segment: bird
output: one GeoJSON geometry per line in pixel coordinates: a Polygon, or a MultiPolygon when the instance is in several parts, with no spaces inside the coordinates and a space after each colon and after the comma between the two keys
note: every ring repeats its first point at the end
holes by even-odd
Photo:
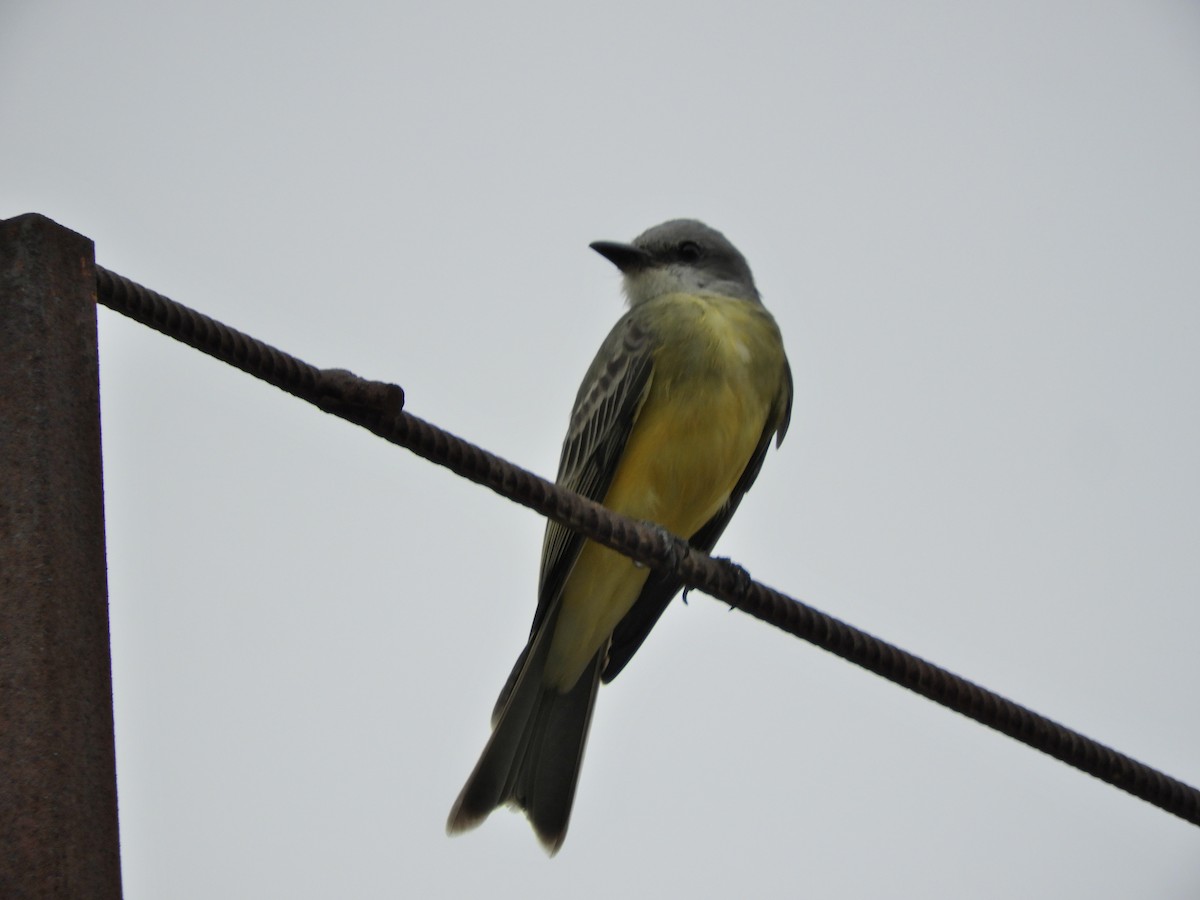
{"type": "MultiPolygon", "coordinates": [[[[791,373],[778,325],[763,305],[746,259],[722,233],[694,219],[674,219],[648,229],[631,242],[596,241],[589,246],[619,269],[629,309],[611,329],[586,373],[574,403],[555,482],[620,513],[686,538],[695,549],[710,552],[759,472],[771,441],[780,446],[790,422],[793,390],[791,373]]],[[[491,737],[451,810],[446,829],[451,835],[477,826],[496,808],[505,804],[524,811],[545,850],[553,857],[565,840],[598,687],[619,675],[682,586],[678,577],[649,569],[550,520],[544,534],[536,609],[529,637],[493,709],[491,737]]]]}

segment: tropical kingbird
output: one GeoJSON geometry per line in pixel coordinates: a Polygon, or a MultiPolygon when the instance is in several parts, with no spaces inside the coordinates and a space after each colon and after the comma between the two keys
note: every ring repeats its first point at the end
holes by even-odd
{"type": "MultiPolygon", "coordinates": [[[[649,229],[631,243],[597,242],[590,246],[620,269],[629,308],[604,341],[577,394],[561,456],[557,483],[633,518],[655,523],[709,553],[758,473],[772,437],[781,444],[791,415],[792,381],[778,326],[761,302],[745,258],[722,234],[695,220],[673,220],[649,229]]],[[[545,528],[538,601],[530,636],[494,708],[492,736],[451,811],[447,828],[452,833],[476,826],[497,806],[507,803],[524,810],[547,851],[555,854],[564,840],[598,685],[613,680],[634,654],[682,584],[677,577],[655,572],[550,520],[545,528]]]]}

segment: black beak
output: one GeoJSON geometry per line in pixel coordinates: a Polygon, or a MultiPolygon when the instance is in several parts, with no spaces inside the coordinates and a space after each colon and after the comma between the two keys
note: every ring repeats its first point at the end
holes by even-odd
{"type": "Polygon", "coordinates": [[[632,245],[618,242],[598,241],[590,244],[590,248],[603,256],[615,265],[621,272],[625,274],[649,267],[652,259],[647,252],[632,245]]]}

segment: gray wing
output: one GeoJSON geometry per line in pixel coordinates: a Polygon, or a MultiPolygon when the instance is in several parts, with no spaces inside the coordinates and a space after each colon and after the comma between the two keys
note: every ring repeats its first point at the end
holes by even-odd
{"type": "MultiPolygon", "coordinates": [[[[602,672],[602,680],[607,683],[617,676],[641,645],[682,585],[678,577],[653,570],[633,606],[615,629],[605,666],[602,672]]],[[[758,476],[769,445],[774,436],[777,446],[781,443],[789,425],[792,405],[792,381],[790,369],[785,362],[784,386],[776,399],[774,414],[767,423],[752,456],[724,506],[688,540],[692,547],[709,554],[748,490],[758,476]]]]}
{"type": "MultiPolygon", "coordinates": [[[[573,408],[568,432],[563,445],[556,483],[597,502],[602,502],[609,488],[638,412],[647,395],[651,379],[654,346],[651,335],[632,320],[628,312],[614,327],[602,345],[583,380],[573,408]]],[[[545,617],[547,604],[556,598],[575,562],[584,540],[581,536],[560,524],[549,521],[545,534],[539,584],[539,606],[532,626],[535,631],[545,617]]]]}
{"type": "MultiPolygon", "coordinates": [[[[618,321],[605,340],[585,376],[574,404],[555,482],[599,503],[604,499],[651,381],[655,344],[652,334],[635,323],[629,312],[618,321]]],[[[586,539],[557,522],[548,521],[544,540],[539,583],[539,597],[528,644],[519,657],[498,699],[493,719],[503,707],[525,663],[537,635],[557,601],[586,539]]]]}

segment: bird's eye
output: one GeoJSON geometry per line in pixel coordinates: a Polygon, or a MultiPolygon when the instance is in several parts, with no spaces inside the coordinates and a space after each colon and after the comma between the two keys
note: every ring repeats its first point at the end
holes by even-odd
{"type": "Polygon", "coordinates": [[[689,240],[681,243],[678,247],[677,251],[679,259],[684,262],[691,263],[698,262],[702,256],[702,249],[698,243],[689,240]]]}

